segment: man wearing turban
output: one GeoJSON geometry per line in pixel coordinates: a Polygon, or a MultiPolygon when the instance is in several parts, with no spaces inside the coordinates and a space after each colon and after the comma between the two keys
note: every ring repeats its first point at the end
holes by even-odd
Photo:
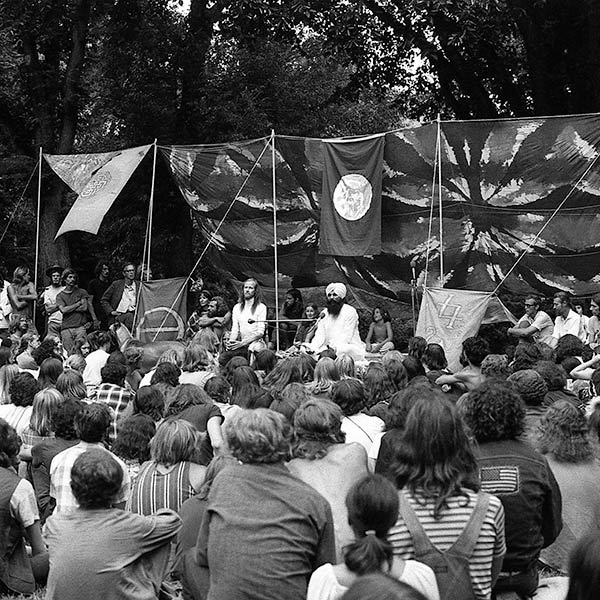
{"type": "Polygon", "coordinates": [[[316,353],[320,353],[328,347],[333,348],[337,354],[348,353],[356,360],[363,360],[365,356],[365,344],[361,341],[358,328],[359,318],[356,309],[344,302],[348,291],[343,283],[331,283],[326,287],[327,306],[319,319],[315,336],[309,345],[310,349],[316,353]]]}

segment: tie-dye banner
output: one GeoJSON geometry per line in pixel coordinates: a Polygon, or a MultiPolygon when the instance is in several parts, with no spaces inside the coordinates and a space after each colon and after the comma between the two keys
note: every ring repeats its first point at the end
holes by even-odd
{"type": "MultiPolygon", "coordinates": [[[[597,265],[600,257],[600,166],[596,161],[600,152],[600,115],[441,123],[444,287],[493,291],[529,244],[534,242],[502,287],[517,294],[537,291],[545,296],[561,289],[580,296],[600,291],[597,265]],[[568,200],[535,242],[534,238],[568,194],[568,200]]],[[[417,278],[423,283],[427,250],[429,254],[428,286],[436,285],[440,248],[437,188],[431,238],[428,235],[438,123],[386,133],[383,168],[381,229],[382,251],[378,256],[329,256],[318,254],[324,162],[322,139],[275,136],[275,165],[280,286],[312,287],[338,280],[383,297],[410,300],[411,260],[416,264],[417,278]]],[[[272,161],[270,148],[257,160],[271,139],[208,146],[174,146],[161,149],[184,197],[193,210],[204,238],[208,241],[254,165],[259,162],[215,238],[206,260],[239,279],[254,275],[265,286],[273,283],[273,234],[272,161]]]]}

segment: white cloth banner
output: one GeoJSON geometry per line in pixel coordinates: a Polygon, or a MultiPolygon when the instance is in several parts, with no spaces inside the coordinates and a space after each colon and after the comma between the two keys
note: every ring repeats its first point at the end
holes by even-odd
{"type": "Polygon", "coordinates": [[[421,305],[416,331],[416,335],[425,338],[428,343],[438,343],[444,348],[450,369],[454,371],[461,369],[459,358],[462,350],[462,342],[469,337],[476,335],[481,324],[492,295],[488,292],[482,292],[435,288],[425,288],[421,305]]]}
{"type": "Polygon", "coordinates": [[[152,145],[148,145],[114,152],[95,154],[65,155],[52,155],[44,154],[45,159],[58,176],[79,195],[58,231],[55,239],[66,232],[77,230],[97,234],[102,220],[129,179],[152,145]]]}

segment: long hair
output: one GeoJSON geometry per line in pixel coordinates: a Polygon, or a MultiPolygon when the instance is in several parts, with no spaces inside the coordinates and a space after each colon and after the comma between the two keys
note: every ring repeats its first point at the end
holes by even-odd
{"type": "Polygon", "coordinates": [[[181,366],[182,371],[187,372],[194,372],[202,370],[204,369],[202,368],[208,366],[209,362],[207,353],[205,349],[202,345],[192,342],[184,350],[184,356],[183,363],[181,366]]]}
{"type": "Polygon", "coordinates": [[[293,358],[287,358],[277,363],[273,370],[266,376],[263,382],[264,387],[268,388],[272,392],[279,393],[290,383],[302,383],[302,374],[297,360],[293,358]]]}
{"type": "MultiPolygon", "coordinates": [[[[255,284],[255,290],[251,309],[251,313],[254,314],[259,304],[263,302],[263,294],[260,285],[256,279],[252,278],[249,278],[244,281],[244,284],[249,281],[253,281],[255,284]]],[[[243,310],[245,302],[243,291],[243,284],[238,297],[238,303],[243,310]]]]}
{"type": "Polygon", "coordinates": [[[41,388],[45,388],[55,386],[57,380],[63,371],[63,364],[58,358],[47,358],[42,361],[39,372],[38,379],[41,388]]]}
{"type": "Polygon", "coordinates": [[[350,489],[346,497],[346,504],[348,515],[348,520],[357,539],[344,548],[344,562],[350,571],[359,575],[382,571],[384,567],[389,571],[393,560],[393,548],[387,537],[389,531],[398,518],[399,506],[398,492],[390,481],[381,475],[370,474],[359,481],[350,489]]]}
{"type": "Polygon", "coordinates": [[[596,600],[600,589],[600,533],[595,532],[587,535],[579,540],[571,552],[569,563],[569,589],[565,600],[596,600]]]}
{"type": "Polygon", "coordinates": [[[243,408],[253,408],[260,407],[264,408],[269,407],[273,399],[271,395],[260,387],[258,377],[252,368],[248,366],[240,366],[233,371],[231,378],[231,403],[239,406],[243,408]]]}
{"type": "Polygon", "coordinates": [[[398,489],[406,487],[414,494],[418,492],[426,498],[434,500],[434,518],[438,520],[450,497],[463,494],[461,488],[465,485],[467,478],[476,470],[476,462],[471,444],[463,423],[453,404],[445,398],[442,392],[432,391],[418,400],[410,411],[406,420],[402,441],[396,451],[394,470],[398,489]]]}
{"type": "Polygon", "coordinates": [[[329,448],[335,444],[345,443],[345,434],[341,429],[342,420],[344,416],[340,407],[330,400],[312,399],[303,403],[295,412],[293,422],[295,432],[292,453],[294,457],[311,460],[320,459],[327,455],[329,448]]]}
{"type": "Polygon", "coordinates": [[[87,392],[85,384],[84,386],[82,375],[77,371],[70,369],[62,372],[56,382],[56,389],[61,392],[65,398],[72,398],[82,400],[86,398],[87,392]]]}
{"type": "Polygon", "coordinates": [[[40,391],[34,396],[32,413],[30,419],[30,427],[38,436],[50,436],[53,430],[53,421],[60,405],[64,400],[63,395],[57,390],[53,388],[45,388],[40,391]]]}
{"type": "Polygon", "coordinates": [[[30,273],[29,267],[21,266],[17,266],[13,272],[12,285],[19,286],[23,284],[25,276],[30,273]]]}
{"type": "Polygon", "coordinates": [[[9,389],[11,383],[14,378],[20,371],[18,366],[14,364],[7,364],[0,367],[0,404],[10,404],[10,398],[9,389]]]}
{"type": "Polygon", "coordinates": [[[154,436],[150,442],[150,449],[151,457],[155,462],[170,466],[185,461],[192,461],[200,444],[203,437],[201,433],[190,423],[184,420],[173,418],[168,418],[160,424],[154,436]]]}
{"type": "Polygon", "coordinates": [[[430,369],[434,371],[446,369],[448,364],[444,349],[440,344],[435,343],[431,343],[427,345],[421,361],[430,369]]]}
{"type": "Polygon", "coordinates": [[[540,436],[538,440],[538,449],[543,454],[551,453],[559,461],[569,463],[579,463],[591,460],[593,456],[593,452],[588,435],[589,427],[584,415],[575,405],[565,399],[554,403],[549,407],[540,422],[540,436]]]}
{"type": "Polygon", "coordinates": [[[333,385],[340,380],[339,374],[334,360],[329,357],[323,357],[318,360],[314,370],[314,382],[310,387],[312,393],[318,394],[330,390],[333,385]]]}
{"type": "Polygon", "coordinates": [[[369,408],[382,401],[388,401],[395,391],[395,387],[390,380],[386,371],[379,363],[371,363],[368,367],[363,379],[366,399],[366,407],[369,408]]]}

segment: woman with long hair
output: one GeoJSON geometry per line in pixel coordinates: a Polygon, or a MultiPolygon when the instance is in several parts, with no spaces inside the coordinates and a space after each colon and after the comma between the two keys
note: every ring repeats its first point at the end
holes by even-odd
{"type": "Polygon", "coordinates": [[[273,397],[277,398],[283,389],[290,383],[302,383],[302,374],[298,362],[296,358],[287,358],[279,362],[270,373],[264,378],[263,386],[268,389],[273,397]]]}
{"type": "Polygon", "coordinates": [[[363,381],[365,392],[365,404],[369,414],[380,417],[385,421],[390,399],[392,395],[396,392],[396,389],[382,365],[378,363],[370,363],[363,377],[363,381]]]}
{"type": "Polygon", "coordinates": [[[365,342],[367,352],[378,353],[382,354],[395,349],[391,324],[391,318],[388,311],[377,306],[372,313],[372,318],[365,342]]]}
{"type": "Polygon", "coordinates": [[[11,401],[9,392],[10,384],[16,375],[20,372],[18,366],[14,364],[7,364],[0,367],[0,405],[5,404],[9,404],[11,401]]]}
{"type": "Polygon", "coordinates": [[[260,387],[258,378],[254,370],[249,366],[239,366],[231,373],[231,404],[236,405],[242,408],[268,408],[273,401],[273,397],[270,392],[260,387]]]}
{"type": "Polygon", "coordinates": [[[600,466],[595,459],[589,437],[589,427],[585,417],[579,409],[568,401],[562,400],[551,405],[540,421],[537,447],[546,458],[561,491],[562,501],[562,529],[558,537],[552,544],[541,551],[540,560],[552,568],[566,572],[568,568],[568,560],[575,543],[586,534],[593,531],[600,532],[600,466]]]}
{"type": "Polygon", "coordinates": [[[143,465],[132,488],[130,497],[127,502],[126,508],[132,512],[145,515],[151,515],[160,509],[165,508],[178,511],[185,500],[195,494],[204,480],[206,467],[192,462],[202,436],[192,424],[182,419],[170,418],[161,423],[150,443],[151,460],[143,465]]]}
{"type": "Polygon", "coordinates": [[[312,340],[315,334],[318,322],[319,310],[316,304],[308,304],[304,309],[302,317],[309,320],[300,323],[296,332],[294,343],[299,345],[303,343],[310,343],[312,340]]]}
{"type": "Polygon", "coordinates": [[[23,443],[20,456],[22,460],[31,461],[31,449],[34,445],[54,436],[53,427],[52,423],[56,413],[60,405],[64,400],[63,395],[54,388],[45,388],[35,394],[33,401],[33,406],[31,415],[29,425],[21,434],[21,438],[23,443]]]}
{"type": "Polygon", "coordinates": [[[587,535],[580,540],[574,548],[569,561],[569,589],[565,600],[596,600],[600,595],[600,533],[594,532],[587,535]]]}
{"type": "Polygon", "coordinates": [[[85,400],[87,392],[81,373],[72,369],[64,370],[59,376],[56,382],[56,388],[65,398],[70,398],[80,400],[85,400]]]}
{"type": "Polygon", "coordinates": [[[183,362],[181,367],[182,371],[179,377],[179,383],[193,384],[203,388],[208,379],[214,376],[214,372],[210,368],[210,362],[208,354],[205,348],[198,343],[192,341],[184,350],[183,362]]]}
{"type": "Polygon", "coordinates": [[[398,492],[390,481],[379,475],[368,475],[355,483],[348,492],[345,500],[349,523],[355,538],[344,548],[344,562],[336,565],[326,564],[319,567],[312,575],[308,587],[307,600],[338,600],[359,577],[373,573],[386,573],[416,589],[430,600],[440,600],[435,575],[431,568],[414,560],[407,560],[394,556],[392,546],[388,538],[388,533],[397,520],[399,503],[398,492]]]}
{"type": "Polygon", "coordinates": [[[314,374],[314,381],[306,387],[313,396],[320,398],[331,399],[333,387],[340,379],[334,360],[329,357],[321,357],[318,361],[315,367],[314,374]]]}
{"type": "Polygon", "coordinates": [[[493,585],[499,574],[506,549],[504,535],[504,512],[500,500],[494,496],[474,491],[466,486],[477,468],[472,446],[463,423],[454,406],[440,392],[431,391],[416,402],[408,414],[401,443],[397,447],[394,473],[400,499],[400,518],[389,534],[394,556],[428,562],[427,557],[415,549],[432,544],[442,553],[447,553],[468,526],[471,542],[465,567],[450,589],[442,574],[436,576],[442,598],[472,598],[490,600],[493,585]]]}
{"type": "Polygon", "coordinates": [[[58,358],[46,358],[41,363],[38,376],[38,382],[41,388],[55,387],[58,377],[63,373],[63,364],[58,358]]]}

